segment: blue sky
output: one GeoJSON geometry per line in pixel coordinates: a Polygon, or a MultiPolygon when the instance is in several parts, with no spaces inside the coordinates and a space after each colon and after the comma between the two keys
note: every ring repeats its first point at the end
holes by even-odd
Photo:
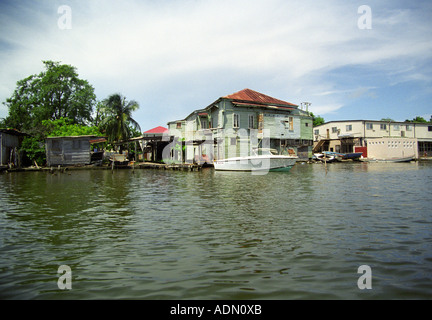
{"type": "MultiPolygon", "coordinates": [[[[94,86],[99,101],[114,93],[120,93],[140,103],[140,109],[133,115],[144,131],[186,116],[193,110],[207,106],[220,97],[249,88],[291,103],[311,102],[310,110],[328,120],[363,119],[378,120],[387,116],[401,122],[419,115],[429,119],[432,113],[432,1],[361,1],[217,0],[137,1],[125,0],[33,1],[1,1],[0,9],[0,102],[10,97],[19,80],[43,70],[42,60],[52,60],[75,66],[80,76],[94,86]],[[70,8],[70,29],[61,29],[58,22],[63,22],[65,11],[57,12],[63,4],[70,8]],[[359,29],[359,22],[371,21],[371,29],[359,29]],[[370,17],[358,8],[366,4],[371,10],[370,17]]],[[[0,105],[0,117],[7,116],[7,107],[0,105]]]]}

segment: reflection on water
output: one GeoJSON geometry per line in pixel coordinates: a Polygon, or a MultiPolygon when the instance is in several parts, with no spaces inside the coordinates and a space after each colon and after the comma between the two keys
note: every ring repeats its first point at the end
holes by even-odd
{"type": "Polygon", "coordinates": [[[430,200],[432,171],[431,164],[337,163],[329,165],[326,173],[322,164],[307,165],[298,164],[288,173],[271,173],[261,176],[238,172],[216,172],[212,169],[195,172],[145,170],[91,171],[74,171],[55,175],[39,172],[0,174],[0,298],[34,299],[263,299],[430,298],[432,291],[431,204],[430,200]],[[357,268],[365,264],[373,269],[373,290],[359,290],[357,268]],[[72,268],[72,290],[59,291],[57,268],[64,264],[72,268]]]}

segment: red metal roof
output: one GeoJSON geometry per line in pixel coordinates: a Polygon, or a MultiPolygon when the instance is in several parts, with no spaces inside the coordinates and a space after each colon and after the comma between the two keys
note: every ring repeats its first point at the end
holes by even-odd
{"type": "Polygon", "coordinates": [[[224,98],[243,101],[249,101],[257,103],[266,104],[276,104],[280,105],[293,106],[297,107],[297,105],[281,100],[271,97],[253,90],[249,89],[245,89],[238,92],[222,97],[224,98]]]}
{"type": "Polygon", "coordinates": [[[163,133],[168,131],[168,129],[164,127],[160,126],[159,126],[157,127],[156,127],[145,132],[144,133],[154,134],[159,133],[163,133]]]}
{"type": "Polygon", "coordinates": [[[102,143],[107,141],[105,137],[99,137],[101,138],[95,138],[88,141],[91,143],[102,143]]]}

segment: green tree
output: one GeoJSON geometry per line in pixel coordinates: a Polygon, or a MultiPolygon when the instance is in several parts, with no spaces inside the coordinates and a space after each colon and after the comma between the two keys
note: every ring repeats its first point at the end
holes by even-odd
{"type": "Polygon", "coordinates": [[[311,118],[312,116],[313,121],[313,125],[314,127],[324,124],[325,122],[324,118],[318,115],[319,116],[315,116],[311,111],[310,114],[311,118]]]}
{"type": "Polygon", "coordinates": [[[100,127],[103,132],[105,132],[109,142],[118,142],[127,140],[132,137],[132,131],[137,130],[142,131],[139,125],[132,117],[132,112],[137,110],[139,108],[139,104],[135,100],[127,101],[126,98],[119,94],[113,94],[104,100],[104,107],[101,111],[104,116],[100,123],[100,127]]]}
{"type": "Polygon", "coordinates": [[[98,127],[94,126],[91,126],[75,124],[70,119],[66,118],[61,118],[56,120],[46,120],[42,121],[42,125],[46,128],[46,132],[48,137],[73,136],[92,135],[97,136],[101,136],[103,135],[100,131],[98,127]]]}
{"type": "Polygon", "coordinates": [[[70,119],[75,123],[83,125],[91,121],[91,114],[96,98],[93,87],[85,80],[79,79],[75,67],[51,61],[43,61],[45,67],[44,71],[37,75],[32,75],[17,82],[17,87],[11,97],[6,100],[3,104],[9,108],[9,113],[3,122],[6,126],[15,128],[25,132],[32,133],[39,128],[43,120],[54,120],[64,118],[70,119]]]}
{"type": "Polygon", "coordinates": [[[106,117],[105,110],[105,105],[103,101],[98,101],[96,104],[95,108],[95,112],[93,116],[92,117],[92,122],[94,126],[99,126],[102,120],[106,117]]]}
{"type": "Polygon", "coordinates": [[[23,152],[23,166],[32,165],[35,161],[39,165],[43,165],[46,160],[46,155],[44,142],[40,141],[35,137],[31,136],[25,136],[19,150],[23,152]]]}
{"type": "Polygon", "coordinates": [[[407,120],[404,121],[406,122],[412,122],[421,123],[425,123],[429,122],[422,117],[418,116],[416,117],[411,120],[407,119],[407,120]]]}

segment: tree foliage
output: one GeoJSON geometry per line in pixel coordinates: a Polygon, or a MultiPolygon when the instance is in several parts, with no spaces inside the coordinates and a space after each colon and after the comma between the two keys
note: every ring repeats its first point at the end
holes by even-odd
{"type": "Polygon", "coordinates": [[[23,140],[20,149],[24,154],[23,165],[32,165],[35,160],[38,165],[44,165],[46,158],[45,146],[43,142],[39,141],[36,137],[30,136],[26,136],[23,140]]]}
{"type": "Polygon", "coordinates": [[[3,122],[6,126],[15,128],[26,132],[33,133],[35,129],[39,127],[43,120],[57,120],[63,118],[68,118],[74,123],[83,125],[91,121],[91,115],[96,97],[94,93],[94,88],[85,80],[79,79],[75,67],[51,61],[43,61],[45,67],[44,71],[37,75],[32,75],[17,82],[17,87],[11,97],[4,103],[9,109],[9,113],[3,122]]]}
{"type": "Polygon", "coordinates": [[[83,135],[108,136],[110,142],[115,142],[127,140],[131,137],[140,135],[141,129],[139,125],[132,117],[132,112],[138,109],[140,105],[135,101],[128,101],[119,94],[114,94],[101,102],[97,102],[93,87],[85,80],[79,78],[75,67],[58,62],[48,61],[43,61],[45,70],[38,74],[31,75],[17,82],[17,86],[11,97],[2,103],[7,106],[9,110],[8,116],[0,121],[0,126],[14,128],[29,134],[23,141],[21,148],[25,155],[28,163],[35,161],[39,164],[43,164],[45,160],[45,138],[56,136],[78,136],[83,135]],[[95,105],[97,110],[92,113],[95,105]]]}
{"type": "MultiPolygon", "coordinates": [[[[411,120],[408,119],[404,121],[406,122],[410,122],[423,123],[427,123],[428,121],[424,119],[424,118],[420,116],[417,116],[411,120]]],[[[432,117],[431,118],[432,120],[432,117]]]]}
{"type": "Polygon", "coordinates": [[[57,120],[46,120],[42,121],[42,125],[46,128],[47,136],[50,137],[73,136],[92,135],[97,136],[101,136],[103,135],[100,131],[98,127],[94,126],[90,126],[84,125],[74,124],[73,121],[67,118],[61,118],[57,120]]]}
{"type": "Polygon", "coordinates": [[[313,122],[313,127],[314,127],[324,124],[325,122],[324,118],[318,115],[319,116],[315,116],[311,111],[310,114],[311,118],[312,116],[313,122]]]}
{"type": "Polygon", "coordinates": [[[132,137],[134,130],[142,131],[139,125],[132,117],[132,112],[137,110],[139,108],[139,104],[135,100],[127,101],[126,98],[119,94],[113,94],[103,101],[104,107],[99,111],[104,115],[99,125],[102,131],[104,131],[108,139],[108,141],[113,142],[125,141],[132,137]]]}

